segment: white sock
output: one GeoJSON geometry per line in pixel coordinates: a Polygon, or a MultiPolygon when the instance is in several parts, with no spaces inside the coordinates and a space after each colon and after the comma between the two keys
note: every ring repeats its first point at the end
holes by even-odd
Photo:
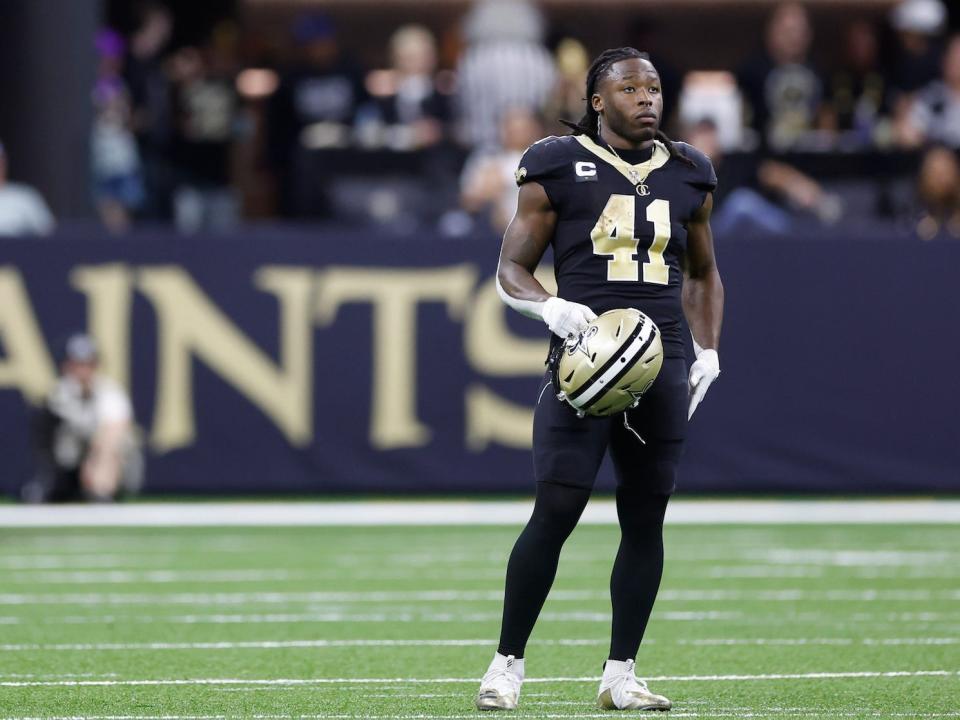
{"type": "Polygon", "coordinates": [[[524,659],[517,659],[512,656],[505,656],[497,652],[494,657],[489,667],[489,670],[510,668],[511,672],[522,678],[524,677],[524,659]]]}
{"type": "Polygon", "coordinates": [[[624,661],[620,661],[608,659],[604,664],[603,678],[606,679],[621,675],[628,672],[629,667],[633,665],[633,660],[624,661]]]}

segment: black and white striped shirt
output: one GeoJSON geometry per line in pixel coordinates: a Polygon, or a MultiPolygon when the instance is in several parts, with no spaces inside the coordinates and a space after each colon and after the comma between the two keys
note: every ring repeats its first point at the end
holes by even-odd
{"type": "Polygon", "coordinates": [[[542,111],[553,90],[556,78],[556,71],[552,57],[542,45],[532,42],[505,40],[479,44],[468,48],[460,60],[458,71],[458,105],[464,141],[476,146],[496,146],[499,140],[498,123],[505,110],[516,107],[528,107],[537,112],[542,111]]]}

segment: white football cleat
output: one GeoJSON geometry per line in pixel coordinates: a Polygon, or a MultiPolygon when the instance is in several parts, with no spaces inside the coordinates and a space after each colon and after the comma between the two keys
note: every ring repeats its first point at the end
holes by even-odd
{"type": "Polygon", "coordinates": [[[480,710],[513,710],[517,707],[521,685],[524,678],[524,659],[516,659],[513,655],[505,656],[497,653],[482,680],[476,700],[476,707],[480,710]]]}
{"type": "Polygon", "coordinates": [[[605,664],[603,675],[598,694],[597,704],[601,709],[614,710],[624,710],[629,709],[666,711],[671,709],[672,705],[671,701],[663,696],[652,693],[648,688],[646,682],[637,678],[634,671],[635,662],[631,659],[624,661],[608,660],[605,664]]]}

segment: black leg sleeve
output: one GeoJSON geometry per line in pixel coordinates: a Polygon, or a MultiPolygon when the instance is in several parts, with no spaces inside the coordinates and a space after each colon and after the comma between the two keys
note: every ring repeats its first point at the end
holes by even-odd
{"type": "Polygon", "coordinates": [[[617,490],[617,507],[622,536],[611,578],[612,628],[610,659],[617,660],[635,659],[659,588],[663,567],[662,525],[669,496],[651,493],[641,489],[620,486],[617,490]]]}
{"type": "Polygon", "coordinates": [[[520,658],[524,656],[525,647],[554,579],[562,546],[576,525],[590,496],[590,490],[541,482],[537,484],[537,494],[532,516],[514,546],[507,566],[503,619],[498,652],[520,658]]]}

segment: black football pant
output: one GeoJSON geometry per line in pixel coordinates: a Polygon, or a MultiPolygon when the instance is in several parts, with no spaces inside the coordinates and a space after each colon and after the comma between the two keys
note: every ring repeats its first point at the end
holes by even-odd
{"type": "Polygon", "coordinates": [[[612,627],[610,659],[635,659],[659,588],[663,564],[662,524],[669,496],[675,489],[677,468],[682,451],[687,425],[687,371],[684,359],[666,358],[657,380],[634,410],[609,418],[578,418],[570,407],[557,399],[547,377],[534,414],[533,450],[537,493],[532,516],[515,544],[507,566],[504,608],[499,653],[521,657],[554,579],[562,546],[576,525],[589,498],[601,460],[609,449],[617,477],[616,502],[622,537],[611,577],[612,627]]]}

